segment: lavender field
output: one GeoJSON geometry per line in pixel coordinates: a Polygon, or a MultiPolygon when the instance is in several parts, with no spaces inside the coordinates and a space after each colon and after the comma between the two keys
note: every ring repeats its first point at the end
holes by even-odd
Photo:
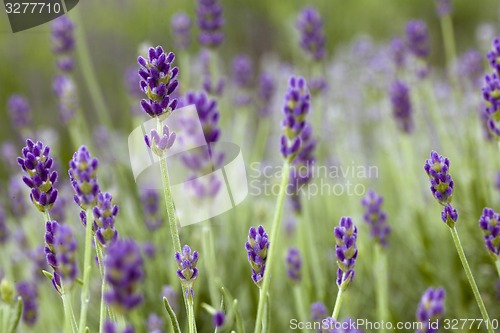
{"type": "Polygon", "coordinates": [[[466,0],[376,1],[283,1],[193,0],[105,1],[87,0],[51,22],[12,34],[6,12],[0,19],[0,332],[144,333],[421,332],[500,332],[500,2],[484,0],[480,4],[466,0]]]}

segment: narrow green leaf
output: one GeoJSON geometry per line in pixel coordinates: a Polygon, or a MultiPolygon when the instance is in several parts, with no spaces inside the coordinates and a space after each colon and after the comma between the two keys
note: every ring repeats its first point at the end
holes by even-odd
{"type": "Polygon", "coordinates": [[[10,321],[10,326],[8,332],[13,333],[17,332],[17,328],[23,312],[23,302],[21,297],[18,297],[17,302],[14,308],[13,316],[10,321]]]}
{"type": "Polygon", "coordinates": [[[237,328],[239,333],[245,333],[245,331],[241,314],[238,304],[238,300],[235,299],[233,302],[233,309],[236,319],[237,328]]]}
{"type": "Polygon", "coordinates": [[[169,303],[167,298],[165,296],[163,299],[164,306],[168,314],[173,327],[174,333],[181,333],[180,327],[175,313],[169,303]]]}
{"type": "Polygon", "coordinates": [[[46,277],[50,280],[52,280],[53,276],[53,274],[47,271],[43,270],[42,271],[42,272],[45,276],[46,277]]]}

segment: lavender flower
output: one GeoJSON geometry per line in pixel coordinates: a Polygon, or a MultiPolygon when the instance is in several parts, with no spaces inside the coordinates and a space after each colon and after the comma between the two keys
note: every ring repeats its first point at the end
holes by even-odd
{"type": "Polygon", "coordinates": [[[146,94],[147,99],[141,99],[141,106],[146,113],[152,118],[162,116],[168,117],[176,108],[177,100],[171,96],[175,91],[178,85],[177,77],[178,73],[178,67],[171,67],[176,56],[171,52],[166,55],[160,45],[155,48],[150,48],[148,54],[148,60],[140,56],[138,62],[140,66],[139,73],[141,78],[140,85],[142,91],[146,94]]]}
{"type": "Polygon", "coordinates": [[[497,172],[496,175],[496,177],[494,185],[497,190],[500,191],[500,172],[497,172]]]}
{"type": "Polygon", "coordinates": [[[496,213],[490,208],[484,208],[483,213],[479,220],[479,227],[483,230],[485,245],[489,252],[496,261],[500,258],[500,214],[496,213]]]}
{"type": "Polygon", "coordinates": [[[22,157],[18,157],[18,163],[27,175],[23,176],[23,181],[31,190],[30,196],[31,200],[41,212],[48,212],[52,207],[58,195],[58,191],[53,186],[57,179],[57,172],[53,170],[53,161],[51,157],[49,157],[50,147],[46,146],[40,141],[36,143],[28,139],[26,142],[26,146],[22,150],[22,157]]]}
{"type": "Polygon", "coordinates": [[[452,5],[451,0],[436,0],[437,12],[438,16],[441,17],[445,16],[450,14],[452,10],[452,5]]]}
{"type": "Polygon", "coordinates": [[[430,324],[440,319],[444,313],[444,306],[445,290],[442,288],[428,288],[424,293],[418,306],[416,315],[417,319],[421,324],[422,329],[417,329],[417,333],[430,333],[437,332],[437,329],[432,328],[430,324]]]}
{"type": "Polygon", "coordinates": [[[215,96],[222,96],[222,95],[224,91],[226,80],[222,77],[217,80],[217,81],[213,80],[211,76],[207,74],[203,80],[203,89],[207,94],[215,96]]]}
{"type": "Polygon", "coordinates": [[[387,215],[381,208],[383,201],[383,197],[379,195],[374,191],[370,190],[365,197],[361,200],[361,202],[365,209],[364,218],[365,222],[371,227],[370,236],[374,238],[376,242],[383,246],[387,246],[387,238],[391,232],[391,228],[387,225],[387,215]]]}
{"type": "Polygon", "coordinates": [[[185,97],[182,101],[181,105],[184,106],[191,105],[195,105],[202,127],[206,142],[209,143],[213,143],[219,140],[220,134],[219,121],[220,117],[220,113],[218,108],[217,101],[208,97],[204,92],[188,92],[185,97]]]}
{"type": "Polygon", "coordinates": [[[337,285],[343,290],[345,290],[353,280],[355,273],[354,268],[358,253],[356,242],[357,238],[357,228],[350,217],[342,217],[338,226],[334,230],[334,235],[336,239],[336,249],[337,263],[339,267],[337,273],[337,285]]]}
{"type": "Polygon", "coordinates": [[[198,275],[198,270],[196,266],[199,256],[197,251],[191,251],[191,248],[187,245],[185,245],[182,250],[182,254],[176,251],[175,257],[178,267],[177,274],[186,289],[186,296],[193,298],[194,294],[193,286],[196,279],[198,275]]]}
{"type": "Polygon", "coordinates": [[[45,250],[45,246],[43,245],[38,245],[32,250],[30,252],[29,256],[33,263],[33,276],[34,276],[36,280],[42,279],[43,277],[42,270],[47,270],[47,263],[45,250]]]}
{"type": "Polygon", "coordinates": [[[468,49],[458,60],[458,66],[457,70],[460,77],[467,78],[474,87],[479,84],[481,76],[484,73],[483,60],[481,53],[474,49],[468,49]]]}
{"type": "Polygon", "coordinates": [[[56,256],[56,260],[58,269],[58,273],[65,283],[72,283],[76,278],[78,271],[76,260],[77,252],[76,254],[77,243],[70,226],[66,225],[60,225],[55,229],[54,236],[54,243],[53,248],[56,256]]]}
{"type": "Polygon", "coordinates": [[[109,246],[104,260],[105,270],[105,277],[106,281],[110,287],[105,296],[106,302],[120,312],[130,311],[141,303],[143,298],[138,291],[138,284],[142,281],[144,276],[143,269],[143,260],[140,254],[140,248],[135,242],[129,239],[118,239],[109,246]]]}
{"type": "Polygon", "coordinates": [[[147,330],[148,333],[164,333],[164,322],[163,318],[159,316],[155,313],[150,313],[146,322],[147,330]]]}
{"type": "Polygon", "coordinates": [[[171,25],[172,37],[174,41],[174,44],[177,49],[182,50],[189,48],[191,41],[191,20],[189,16],[182,12],[180,12],[171,17],[171,25]]]}
{"type": "Polygon", "coordinates": [[[63,15],[53,21],[52,26],[52,36],[53,52],[59,56],[57,63],[58,67],[63,71],[71,71],[73,68],[73,60],[70,54],[73,52],[75,44],[74,35],[73,37],[74,26],[73,22],[66,16],[68,15],[63,15]]]}
{"type": "Polygon", "coordinates": [[[392,40],[389,47],[391,57],[397,68],[401,68],[404,66],[406,57],[406,47],[404,42],[402,38],[397,37],[397,38],[392,39],[392,40]]]}
{"type": "Polygon", "coordinates": [[[492,50],[487,53],[487,58],[489,62],[491,67],[495,70],[497,74],[500,74],[500,38],[496,37],[493,41],[492,46],[492,50]]]}
{"type": "Polygon", "coordinates": [[[98,161],[96,158],[92,158],[89,152],[85,146],[81,146],[78,151],[74,153],[73,157],[69,164],[70,167],[69,172],[70,181],[75,192],[74,201],[84,210],[91,208],[96,205],[97,196],[99,192],[99,185],[97,181],[97,175],[98,161]]]}
{"type": "Polygon", "coordinates": [[[158,156],[163,156],[173,145],[175,141],[176,137],[176,133],[174,132],[171,133],[168,126],[164,125],[162,129],[161,137],[156,129],[152,129],[149,136],[145,134],[144,138],[147,146],[158,156]]]}
{"type": "MultiPolygon", "coordinates": [[[[106,320],[103,327],[104,333],[120,333],[116,324],[109,320],[106,320]]],[[[135,331],[133,327],[134,326],[128,325],[120,332],[123,333],[134,333],[135,331]]]]}
{"type": "Polygon", "coordinates": [[[6,243],[9,237],[10,233],[7,227],[6,220],[6,216],[4,212],[3,208],[0,207],[0,246],[5,243],[6,243]]]}
{"type": "Polygon", "coordinates": [[[412,20],[407,23],[406,28],[406,38],[407,46],[409,50],[412,54],[418,58],[425,59],[429,56],[430,52],[429,45],[429,36],[427,26],[425,22],[420,20],[412,20]]]}
{"type": "Polygon", "coordinates": [[[247,88],[251,86],[252,82],[252,76],[254,71],[251,60],[247,55],[238,55],[233,59],[232,66],[232,72],[233,80],[236,85],[241,88],[247,88]]]}
{"type": "Polygon", "coordinates": [[[248,240],[246,244],[246,248],[249,262],[252,268],[252,279],[257,286],[261,288],[265,272],[268,251],[270,243],[268,239],[268,236],[263,226],[259,226],[258,228],[252,227],[249,229],[249,233],[248,240]]]}
{"type": "Polygon", "coordinates": [[[153,243],[149,242],[147,242],[142,245],[144,254],[149,258],[153,259],[156,255],[156,247],[153,243]]]}
{"type": "Polygon", "coordinates": [[[269,73],[266,72],[261,74],[259,81],[258,99],[261,106],[259,112],[260,116],[264,116],[266,117],[270,115],[271,111],[270,106],[271,108],[271,103],[275,93],[276,89],[276,85],[273,76],[269,73]]]}
{"type": "Polygon", "coordinates": [[[442,221],[445,223],[450,227],[454,227],[455,224],[458,219],[458,214],[457,209],[453,208],[451,204],[447,204],[443,209],[442,213],[441,214],[442,221]]]}
{"type": "Polygon", "coordinates": [[[436,151],[431,151],[430,155],[430,159],[427,160],[424,166],[424,169],[429,177],[430,187],[431,192],[441,205],[445,206],[451,202],[452,198],[454,183],[452,178],[450,174],[449,175],[450,164],[449,160],[440,155],[436,151]]]}
{"type": "Polygon", "coordinates": [[[52,283],[57,292],[61,293],[61,284],[57,258],[56,249],[55,247],[56,243],[56,234],[57,230],[60,226],[57,221],[46,221],[45,244],[45,248],[44,248],[46,259],[48,264],[53,270],[52,283]]]}
{"type": "Polygon", "coordinates": [[[221,31],[224,24],[223,12],[223,8],[218,0],[198,0],[197,14],[198,22],[198,26],[200,29],[199,41],[202,46],[209,47],[217,47],[224,41],[224,33],[221,31]]]}
{"type": "Polygon", "coordinates": [[[22,189],[21,185],[17,178],[11,178],[9,182],[8,192],[8,196],[10,201],[10,211],[13,216],[17,218],[22,218],[26,213],[27,209],[25,200],[25,196],[22,189]]]}
{"type": "Polygon", "coordinates": [[[33,283],[26,281],[20,281],[16,286],[18,296],[22,298],[23,302],[23,310],[22,319],[25,324],[29,326],[33,326],[37,322],[38,316],[38,292],[35,285],[33,283]]]}
{"type": "Polygon", "coordinates": [[[32,120],[31,117],[31,108],[26,98],[20,95],[11,95],[7,102],[7,109],[11,118],[12,123],[16,129],[21,129],[30,128],[32,120]]]}
{"type": "Polygon", "coordinates": [[[497,73],[493,73],[493,74],[485,76],[484,80],[484,84],[482,89],[484,101],[485,109],[484,111],[487,117],[487,125],[491,134],[498,138],[500,135],[500,124],[499,126],[500,118],[500,81],[499,77],[497,73]]]}
{"type": "Polygon", "coordinates": [[[297,27],[300,33],[300,45],[304,50],[314,61],[319,61],[325,58],[325,37],[323,29],[323,25],[321,17],[318,11],[314,8],[310,7],[306,7],[301,12],[297,20],[297,27]]]}
{"type": "Polygon", "coordinates": [[[157,190],[151,189],[144,189],[141,194],[141,198],[142,206],[144,210],[144,220],[147,226],[150,231],[154,231],[160,228],[163,222],[163,218],[160,212],[160,197],[157,190]]]}
{"type": "Polygon", "coordinates": [[[161,298],[165,297],[168,301],[175,313],[179,310],[179,302],[178,298],[179,296],[177,291],[170,285],[164,285],[162,288],[161,298]]]}
{"type": "Polygon", "coordinates": [[[60,118],[63,123],[68,123],[72,119],[73,119],[79,107],[79,103],[76,84],[70,76],[66,75],[59,75],[54,78],[52,88],[54,93],[58,99],[59,103],[58,105],[60,118]]]}
{"type": "Polygon", "coordinates": [[[97,201],[96,205],[93,209],[94,221],[93,228],[95,232],[96,237],[103,246],[108,246],[117,239],[118,233],[115,228],[115,219],[118,213],[119,208],[117,205],[113,205],[112,201],[112,197],[110,193],[104,193],[100,192],[97,197],[97,201]]]}
{"type": "Polygon", "coordinates": [[[310,101],[310,95],[305,80],[300,77],[298,78],[292,77],[289,82],[288,90],[285,96],[285,100],[284,113],[285,117],[282,124],[283,130],[283,134],[281,137],[281,155],[290,162],[294,160],[300,150],[302,142],[300,138],[300,135],[305,126],[305,117],[309,111],[310,101]]]}
{"type": "Polygon", "coordinates": [[[17,160],[17,153],[18,155],[17,147],[10,141],[4,141],[0,146],[0,156],[2,160],[5,164],[7,166],[11,169],[15,169],[18,167],[17,160]]]}
{"type": "Polygon", "coordinates": [[[293,247],[288,250],[287,258],[286,256],[287,272],[289,277],[292,281],[296,282],[300,282],[301,280],[301,274],[302,258],[300,252],[301,251],[297,248],[293,247]]]}
{"type": "Polygon", "coordinates": [[[212,319],[213,326],[216,328],[222,327],[224,325],[225,321],[225,316],[224,312],[220,311],[216,311],[212,319]]]}
{"type": "Polygon", "coordinates": [[[393,114],[397,124],[398,128],[405,133],[411,133],[414,128],[414,124],[412,115],[413,113],[412,106],[410,98],[408,86],[401,81],[397,80],[392,83],[389,89],[389,94],[392,106],[393,114]]]}
{"type": "Polygon", "coordinates": [[[310,309],[311,313],[311,318],[316,322],[320,322],[324,319],[328,317],[328,311],[326,307],[323,303],[319,302],[317,302],[312,304],[310,309]]]}

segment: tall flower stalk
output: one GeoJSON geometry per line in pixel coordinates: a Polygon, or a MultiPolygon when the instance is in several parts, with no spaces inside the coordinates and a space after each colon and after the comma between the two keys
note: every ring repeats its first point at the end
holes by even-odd
{"type": "Polygon", "coordinates": [[[280,150],[284,160],[282,171],[282,177],[274,215],[270,237],[271,242],[269,248],[267,259],[266,269],[264,273],[262,287],[260,291],[259,301],[255,326],[255,333],[260,333],[262,330],[262,323],[264,314],[264,310],[270,286],[270,280],[273,262],[275,261],[276,253],[275,255],[279,228],[281,221],[281,216],[290,176],[290,166],[301,150],[302,146],[302,141],[300,136],[306,124],[305,119],[310,107],[310,96],[305,79],[292,77],[289,81],[288,89],[285,96],[284,115],[284,119],[282,123],[283,131],[281,138],[281,146],[280,150]]]}
{"type": "Polygon", "coordinates": [[[429,177],[430,187],[431,192],[436,200],[444,207],[441,216],[442,220],[449,228],[458,254],[474,295],[483,318],[487,325],[488,331],[492,333],[491,322],[478,288],[467,260],[456,229],[455,225],[458,219],[458,214],[456,209],[452,207],[451,203],[453,193],[454,183],[450,173],[450,161],[446,158],[440,155],[435,151],[431,151],[430,157],[424,165],[424,169],[429,177]]]}

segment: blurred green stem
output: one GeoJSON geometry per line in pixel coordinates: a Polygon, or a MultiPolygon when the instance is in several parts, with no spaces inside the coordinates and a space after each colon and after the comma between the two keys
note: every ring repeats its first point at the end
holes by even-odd
{"type": "Polygon", "coordinates": [[[76,333],[77,329],[73,324],[71,313],[72,312],[71,307],[70,295],[69,292],[66,292],[63,287],[61,281],[61,296],[63,304],[64,310],[64,328],[65,332],[71,332],[76,333]]]}
{"type": "Polygon", "coordinates": [[[79,12],[79,8],[76,8],[71,11],[76,26],[75,33],[77,54],[78,56],[82,74],[84,78],[85,82],[100,122],[102,124],[109,128],[113,128],[110,116],[106,107],[104,98],[98,81],[96,77],[86,39],[83,22],[80,18],[79,12]]]}
{"type": "MultiPolygon", "coordinates": [[[[176,252],[182,253],[179,234],[177,224],[174,205],[171,192],[167,163],[165,154],[160,157],[160,167],[163,186],[164,198],[166,206],[168,220],[172,239],[175,253],[176,252]]],[[[186,287],[181,283],[184,301],[187,311],[189,311],[189,303],[186,291],[186,287]]],[[[158,133],[162,133],[162,124],[161,120],[157,117],[157,129],[158,133]]]]}
{"type": "Polygon", "coordinates": [[[104,299],[106,282],[105,279],[105,273],[104,259],[103,248],[97,239],[97,237],[94,237],[94,242],[96,245],[96,251],[98,259],[98,263],[101,275],[101,294],[100,309],[99,332],[102,333],[104,330],[104,323],[105,319],[106,307],[104,299]]]}
{"type": "Polygon", "coordinates": [[[312,203],[309,201],[304,204],[304,217],[307,217],[301,221],[303,226],[302,232],[304,233],[307,251],[304,255],[305,258],[311,258],[311,265],[306,265],[309,270],[312,265],[312,273],[314,282],[314,286],[316,290],[316,298],[321,299],[325,296],[324,285],[325,287],[324,273],[322,269],[321,270],[322,265],[320,263],[320,256],[318,252],[317,247],[312,234],[310,225],[306,225],[305,221],[313,221],[311,217],[310,212],[309,205],[312,203]]]}
{"type": "Polygon", "coordinates": [[[379,322],[387,322],[389,319],[388,312],[388,308],[387,269],[387,257],[385,252],[381,245],[377,243],[375,246],[375,254],[374,277],[377,283],[376,291],[377,309],[377,315],[379,322]]]}
{"type": "Polygon", "coordinates": [[[500,259],[497,259],[496,262],[496,266],[499,277],[500,277],[500,259]]]}
{"type": "Polygon", "coordinates": [[[216,268],[215,261],[214,246],[212,232],[210,222],[210,220],[205,222],[202,232],[203,234],[203,240],[202,244],[203,248],[203,252],[205,255],[205,266],[207,271],[210,300],[212,305],[217,305],[217,285],[216,280],[215,273],[214,269],[216,268]]]}
{"type": "Polygon", "coordinates": [[[85,333],[87,315],[90,299],[89,295],[90,283],[90,275],[92,267],[91,263],[92,241],[92,223],[93,219],[92,215],[92,211],[89,207],[86,211],[86,218],[84,258],[84,268],[83,285],[81,295],[81,306],[79,326],[79,333],[85,333]]]}
{"type": "Polygon", "coordinates": [[[250,162],[255,162],[262,161],[264,157],[267,140],[270,128],[271,121],[266,118],[260,118],[259,121],[256,136],[254,140],[254,147],[250,162]]]}
{"type": "Polygon", "coordinates": [[[464,269],[477,303],[479,307],[481,313],[484,320],[488,325],[487,326],[489,332],[492,333],[494,332],[491,326],[491,322],[488,314],[476,284],[471,270],[462,247],[458,234],[455,227],[451,227],[450,229],[453,239],[455,245],[464,269]]]}
{"type": "Polygon", "coordinates": [[[338,317],[342,303],[343,292],[341,287],[339,285],[339,288],[335,304],[334,309],[332,315],[332,319],[333,317],[336,321],[338,318],[338,317]]]}
{"type": "Polygon", "coordinates": [[[456,51],[454,34],[453,25],[452,19],[450,13],[445,15],[441,16],[440,21],[445,51],[447,62],[448,72],[452,77],[453,68],[453,64],[456,58],[456,51]]]}
{"type": "Polygon", "coordinates": [[[189,333],[195,333],[196,331],[195,315],[194,314],[193,300],[191,296],[189,296],[188,307],[188,313],[189,329],[189,333]]]}
{"type": "Polygon", "coordinates": [[[278,242],[278,237],[282,211],[287,188],[289,180],[290,166],[289,162],[285,160],[282,170],[282,180],[279,193],[277,199],[274,218],[272,224],[272,230],[269,238],[270,244],[267,259],[266,268],[264,273],[263,284],[260,294],[254,333],[260,333],[262,329],[262,322],[264,313],[264,309],[266,301],[266,296],[268,293],[270,285],[272,266],[276,256],[275,252],[275,248],[278,242]]]}
{"type": "Polygon", "coordinates": [[[305,323],[307,321],[308,317],[307,312],[304,306],[306,303],[305,298],[302,291],[301,286],[297,284],[293,286],[293,288],[294,300],[297,308],[297,312],[300,321],[305,323]]]}

